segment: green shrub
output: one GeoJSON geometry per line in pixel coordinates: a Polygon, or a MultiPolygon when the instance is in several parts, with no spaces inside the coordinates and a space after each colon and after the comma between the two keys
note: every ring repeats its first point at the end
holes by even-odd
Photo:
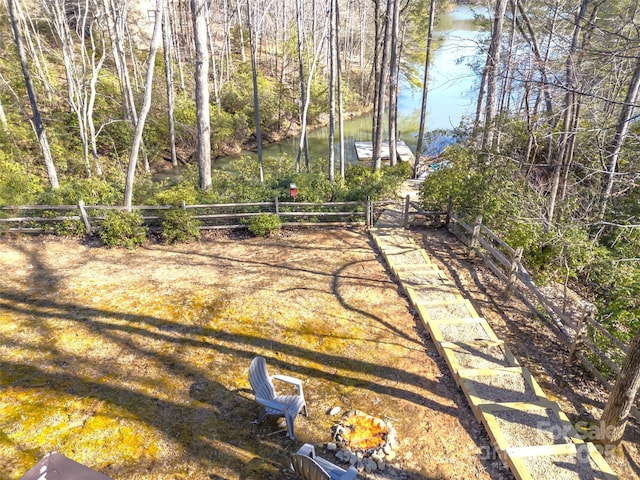
{"type": "Polygon", "coordinates": [[[86,231],[84,223],[80,220],[75,220],[70,218],[62,221],[63,222],[55,224],[55,231],[57,235],[71,237],[79,237],[84,235],[86,231]]]}
{"type": "Polygon", "coordinates": [[[196,181],[184,180],[166,189],[160,191],[156,193],[153,201],[163,205],[181,206],[182,202],[192,205],[198,203],[201,195],[201,192],[196,181]]]}
{"type": "Polygon", "coordinates": [[[42,190],[42,185],[37,176],[29,172],[25,165],[10,160],[0,153],[0,184],[0,205],[21,205],[34,203],[35,198],[42,190]]]}
{"type": "Polygon", "coordinates": [[[38,203],[51,205],[78,204],[79,200],[83,200],[88,205],[115,205],[122,200],[122,188],[113,181],[103,178],[98,177],[82,178],[70,178],[66,177],[61,180],[59,188],[54,190],[48,189],[39,196],[38,203]]]}
{"type": "Polygon", "coordinates": [[[260,214],[240,221],[247,226],[249,232],[256,236],[266,236],[271,235],[279,231],[281,227],[281,222],[279,217],[274,214],[260,214]]]}
{"type": "Polygon", "coordinates": [[[182,243],[186,243],[199,240],[201,236],[199,228],[201,224],[200,220],[195,219],[192,213],[186,210],[179,208],[172,208],[165,213],[162,225],[162,237],[164,242],[169,244],[182,243]]]}
{"type": "Polygon", "coordinates": [[[395,198],[398,189],[405,180],[411,177],[412,171],[411,165],[406,162],[401,162],[393,166],[386,166],[376,171],[372,170],[371,166],[359,165],[348,166],[345,175],[346,190],[344,194],[344,200],[351,201],[365,201],[368,196],[374,201],[395,198]]]}
{"type": "Polygon", "coordinates": [[[99,230],[99,234],[105,245],[109,247],[124,247],[130,249],[143,245],[146,240],[146,229],[143,225],[143,219],[141,214],[135,211],[131,212],[121,211],[108,211],[104,221],[101,225],[99,230]]]}

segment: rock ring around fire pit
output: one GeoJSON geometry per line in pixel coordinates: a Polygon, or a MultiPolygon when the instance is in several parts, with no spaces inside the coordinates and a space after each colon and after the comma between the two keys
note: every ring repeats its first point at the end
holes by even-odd
{"type": "Polygon", "coordinates": [[[336,451],[335,455],[338,460],[354,466],[360,471],[372,472],[385,470],[387,463],[391,462],[396,458],[398,445],[397,432],[391,424],[380,419],[357,410],[353,410],[345,414],[338,423],[332,427],[332,442],[327,445],[328,451],[336,451]]]}

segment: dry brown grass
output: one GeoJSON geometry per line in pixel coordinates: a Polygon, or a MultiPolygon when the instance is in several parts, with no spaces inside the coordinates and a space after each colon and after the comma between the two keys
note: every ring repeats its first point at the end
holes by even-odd
{"type": "Polygon", "coordinates": [[[430,341],[424,339],[407,305],[363,232],[337,230],[290,233],[269,239],[212,237],[195,244],[175,246],[150,245],[136,251],[112,250],[68,240],[45,238],[1,238],[0,243],[0,456],[1,479],[19,479],[45,452],[57,450],[116,479],[250,479],[289,478],[289,455],[304,442],[322,444],[330,439],[330,429],[337,419],[326,414],[331,407],[361,410],[394,423],[402,446],[398,461],[382,478],[499,478],[503,471],[495,459],[483,462],[479,457],[488,443],[430,341]],[[249,362],[256,355],[266,356],[271,372],[302,377],[311,416],[296,420],[296,441],[287,440],[281,424],[269,420],[257,427],[251,424],[260,411],[252,398],[246,374],[249,362]]]}

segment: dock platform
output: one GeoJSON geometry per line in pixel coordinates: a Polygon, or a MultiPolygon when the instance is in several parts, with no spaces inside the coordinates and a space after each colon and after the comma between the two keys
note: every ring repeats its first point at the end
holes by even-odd
{"type": "MultiPolygon", "coordinates": [[[[357,140],[354,144],[358,161],[365,162],[369,162],[373,160],[373,146],[372,142],[359,142],[357,140]]],[[[396,144],[396,151],[398,160],[413,164],[415,160],[414,154],[404,141],[398,141],[396,144]]],[[[381,159],[389,161],[389,141],[384,141],[381,146],[381,159]]]]}

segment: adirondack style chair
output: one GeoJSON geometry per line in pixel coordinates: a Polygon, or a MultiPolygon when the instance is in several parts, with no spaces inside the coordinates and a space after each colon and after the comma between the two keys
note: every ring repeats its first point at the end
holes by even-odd
{"type": "Polygon", "coordinates": [[[255,396],[255,401],[265,408],[255,423],[261,423],[268,416],[273,416],[284,417],[287,425],[287,434],[289,438],[294,439],[294,420],[299,413],[301,413],[307,416],[306,402],[304,398],[302,380],[285,375],[276,375],[270,376],[267,371],[266,362],[263,357],[257,356],[252,361],[249,368],[249,381],[255,396]],[[296,386],[298,393],[295,395],[278,395],[276,391],[272,380],[278,380],[296,386]]]}
{"type": "Polygon", "coordinates": [[[350,466],[346,471],[339,466],[335,465],[321,457],[316,457],[314,445],[308,444],[304,444],[296,453],[292,455],[292,468],[298,476],[305,480],[352,480],[357,478],[357,470],[354,466],[350,466]]]}

